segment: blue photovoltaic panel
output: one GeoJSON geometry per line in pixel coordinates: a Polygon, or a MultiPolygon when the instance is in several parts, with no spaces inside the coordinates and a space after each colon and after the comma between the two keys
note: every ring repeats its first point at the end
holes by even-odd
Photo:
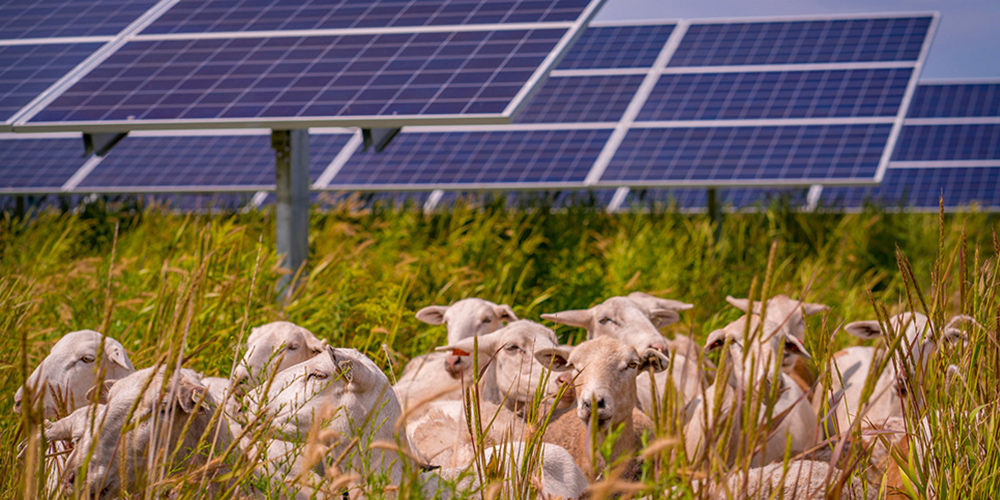
{"type": "Polygon", "coordinates": [[[646,68],[651,67],[664,46],[675,26],[671,24],[659,24],[655,25],[609,26],[589,26],[569,50],[557,69],[573,70],[578,69],[646,68]]]}
{"type": "Polygon", "coordinates": [[[143,34],[158,34],[249,31],[341,29],[516,23],[565,22],[576,21],[589,4],[589,0],[365,0],[283,0],[279,1],[229,0],[206,2],[202,0],[182,0],[148,27],[143,34]]]}
{"type": "Polygon", "coordinates": [[[516,123],[618,122],[645,76],[642,75],[606,75],[600,76],[566,77],[550,77],[542,87],[536,92],[527,105],[516,118],[516,123]]]}
{"type": "Polygon", "coordinates": [[[917,61],[932,21],[931,17],[919,17],[763,22],[748,22],[691,24],[669,63],[669,67],[694,66],[760,65],[892,61],[917,61]]]}
{"type": "Polygon", "coordinates": [[[4,122],[89,56],[102,45],[97,43],[80,43],[76,44],[56,44],[0,46],[0,122],[4,122]]]}
{"type": "Polygon", "coordinates": [[[531,209],[544,207],[555,209],[564,209],[572,207],[604,209],[608,206],[615,193],[615,189],[582,190],[564,189],[551,191],[508,191],[458,192],[451,191],[445,192],[436,205],[436,209],[447,209],[454,206],[459,200],[466,205],[477,206],[492,206],[496,204],[512,208],[531,209]]]}
{"type": "MultiPolygon", "coordinates": [[[[738,210],[749,208],[766,208],[776,204],[786,204],[792,207],[803,207],[807,202],[808,188],[792,188],[780,189],[758,188],[725,188],[717,190],[717,202],[720,206],[738,210]]],[[[685,189],[637,189],[631,190],[621,208],[675,208],[679,210],[707,210],[707,189],[685,189]]]]}
{"type": "Polygon", "coordinates": [[[1000,124],[966,124],[964,125],[907,125],[903,127],[893,157],[893,161],[939,161],[962,160],[1000,160],[1000,124]]]}
{"type": "Polygon", "coordinates": [[[112,36],[117,34],[156,4],[155,0],[36,0],[29,2],[21,0],[7,0],[0,2],[0,39],[46,38],[92,36],[112,36]]]}
{"type": "Polygon", "coordinates": [[[897,114],[913,70],[909,68],[893,69],[869,69],[822,71],[789,71],[676,74],[664,74],[660,78],[638,116],[640,121],[663,120],[768,119],[854,117],[863,116],[893,116],[897,114]]]}
{"type": "MultiPolygon", "coordinates": [[[[108,189],[121,190],[127,188],[160,188],[174,186],[189,188],[206,187],[273,186],[275,154],[268,135],[207,135],[201,136],[127,137],[114,147],[103,160],[80,184],[78,191],[108,189]]],[[[315,181],[349,140],[350,134],[310,134],[310,180],[315,181]]]]}
{"type": "Polygon", "coordinates": [[[331,186],[504,184],[525,183],[581,183],[610,135],[610,130],[549,130],[542,131],[453,132],[441,133],[402,133],[394,139],[392,147],[381,153],[356,153],[332,180],[331,186]]]}
{"type": "Polygon", "coordinates": [[[132,124],[143,121],[211,119],[246,119],[379,116],[501,113],[563,36],[566,29],[436,33],[154,41],[130,42],[34,117],[29,123],[54,122],[128,121],[132,124]]]}
{"type": "Polygon", "coordinates": [[[659,183],[672,181],[711,182],[825,180],[874,177],[891,128],[889,124],[865,125],[658,128],[630,130],[601,178],[601,182],[616,182],[659,183]]]}
{"type": "Polygon", "coordinates": [[[83,156],[82,142],[79,138],[71,139],[67,138],[19,139],[0,139],[0,191],[33,190],[57,190],[77,172],[86,160],[83,156]]]}
{"type": "Polygon", "coordinates": [[[908,110],[908,118],[942,118],[965,117],[1000,117],[1000,82],[992,83],[929,84],[921,84],[917,88],[908,110]]]}
{"type": "Polygon", "coordinates": [[[989,209],[1000,209],[1000,168],[970,167],[944,167],[940,168],[889,168],[880,186],[867,188],[826,187],[821,195],[822,206],[834,209],[843,208],[859,208],[869,204],[886,208],[918,208],[936,210],[942,197],[946,208],[968,207],[973,204],[989,209]]]}

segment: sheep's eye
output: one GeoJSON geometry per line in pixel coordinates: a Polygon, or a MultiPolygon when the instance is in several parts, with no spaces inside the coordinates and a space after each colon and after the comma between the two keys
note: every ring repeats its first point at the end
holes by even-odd
{"type": "Polygon", "coordinates": [[[602,316],[598,321],[601,325],[606,324],[613,321],[610,318],[606,316],[602,316]]]}
{"type": "Polygon", "coordinates": [[[291,351],[297,350],[301,347],[297,344],[292,344],[287,346],[287,349],[291,351]]]}
{"type": "Polygon", "coordinates": [[[95,361],[95,356],[91,355],[87,354],[89,355],[85,355],[80,359],[85,363],[91,363],[95,361]]]}
{"type": "Polygon", "coordinates": [[[630,369],[637,369],[639,365],[638,362],[634,361],[630,361],[627,365],[627,368],[630,369]]]}
{"type": "Polygon", "coordinates": [[[488,317],[487,317],[482,320],[483,325],[484,324],[488,324],[492,322],[492,318],[488,317]]]}
{"type": "Polygon", "coordinates": [[[724,343],[724,339],[718,339],[712,343],[709,347],[711,349],[722,347],[724,343]]]}
{"type": "Polygon", "coordinates": [[[516,352],[520,350],[519,346],[515,345],[510,345],[505,349],[509,352],[516,352]]]}
{"type": "Polygon", "coordinates": [[[307,377],[307,380],[324,380],[328,378],[328,376],[326,373],[316,372],[312,372],[314,373],[310,373],[307,377]]]}

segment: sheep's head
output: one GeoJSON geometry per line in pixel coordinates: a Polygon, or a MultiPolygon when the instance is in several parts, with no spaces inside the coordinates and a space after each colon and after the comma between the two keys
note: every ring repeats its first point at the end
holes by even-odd
{"type": "MultiPolygon", "coordinates": [[[[509,305],[500,305],[478,298],[470,298],[460,300],[449,306],[427,306],[416,313],[416,318],[425,323],[433,325],[445,324],[447,329],[447,340],[449,345],[470,337],[488,334],[496,331],[503,327],[505,323],[519,320],[509,305]]],[[[471,361],[465,356],[450,355],[445,360],[445,367],[449,374],[457,378],[471,365],[471,361]]]]}
{"type": "MultiPolygon", "coordinates": [[[[166,381],[162,369],[155,370],[151,368],[139,371],[113,384],[107,394],[107,404],[99,408],[94,429],[85,422],[76,444],[68,459],[62,485],[67,494],[82,492],[92,498],[116,498],[124,493],[137,494],[149,477],[149,464],[165,465],[180,462],[190,465],[204,463],[204,457],[195,453],[196,445],[205,429],[204,423],[210,416],[212,402],[205,399],[209,397],[196,372],[182,369],[166,381]],[[200,429],[196,423],[191,425],[192,419],[198,419],[203,422],[200,429]],[[182,450],[174,455],[168,455],[178,448],[182,450]],[[85,471],[85,481],[78,480],[85,471]],[[80,470],[87,463],[87,471],[80,470]]],[[[80,430],[80,421],[68,422],[71,435],[80,430]]]]}
{"type": "MultiPolygon", "coordinates": [[[[786,333],[795,337],[801,341],[804,337],[806,328],[805,317],[829,310],[829,307],[823,304],[804,302],[790,298],[786,295],[781,294],[768,298],[766,315],[768,319],[782,326],[786,333]]],[[[726,299],[728,303],[746,313],[761,314],[761,301],[754,301],[752,311],[749,299],[727,296],[726,299]]]]}
{"type": "MultiPolygon", "coordinates": [[[[546,374],[547,367],[540,365],[534,357],[534,352],[539,349],[557,347],[558,343],[554,331],[535,322],[527,320],[518,320],[495,332],[473,338],[467,338],[447,346],[438,348],[438,350],[464,356],[470,354],[478,348],[478,358],[481,367],[490,362],[490,369],[494,370],[496,383],[503,398],[504,396],[518,408],[532,401],[538,388],[546,374]]],[[[558,391],[559,387],[554,377],[550,377],[544,396],[554,396],[558,391]]]]}
{"type": "MultiPolygon", "coordinates": [[[[52,348],[51,352],[31,374],[24,385],[31,388],[33,404],[42,404],[46,418],[53,418],[61,414],[65,415],[87,404],[87,394],[99,379],[99,371],[104,370],[104,380],[116,380],[122,378],[135,371],[124,348],[118,341],[91,330],[83,330],[66,334],[52,348]],[[102,337],[104,350],[100,352],[102,337]]],[[[25,388],[21,387],[14,396],[14,411],[19,412],[23,403],[25,388]]]]}
{"type": "Polygon", "coordinates": [[[550,314],[543,314],[542,318],[558,323],[587,329],[589,341],[604,336],[614,338],[630,345],[641,352],[651,348],[657,350],[666,355],[668,351],[667,340],[660,334],[659,329],[679,321],[678,311],[690,309],[693,305],[673,300],[657,298],[640,292],[635,292],[626,297],[612,297],[589,309],[583,310],[571,310],[550,314]]]}
{"type": "Polygon", "coordinates": [[[760,388],[764,382],[772,382],[775,374],[775,363],[784,363],[784,359],[796,357],[811,358],[804,346],[796,337],[787,334],[778,323],[764,319],[756,315],[745,315],[723,328],[710,333],[706,341],[705,353],[724,347],[728,339],[729,344],[728,353],[730,365],[732,369],[729,383],[734,386],[742,383],[744,387],[760,388]]]}
{"type": "Polygon", "coordinates": [[[540,364],[552,367],[553,371],[563,372],[559,378],[562,382],[574,384],[577,396],[577,414],[586,425],[590,426],[592,413],[596,415],[598,430],[604,432],[629,420],[636,405],[636,376],[651,369],[657,373],[667,368],[670,360],[661,351],[649,348],[640,354],[631,346],[611,337],[601,337],[585,342],[571,349],[560,347],[536,350],[535,356],[540,364]]]}
{"type": "Polygon", "coordinates": [[[233,373],[232,378],[236,386],[248,381],[254,387],[268,378],[270,375],[307,360],[323,351],[326,344],[309,331],[290,322],[279,321],[267,324],[253,329],[247,341],[245,354],[233,373]]]}

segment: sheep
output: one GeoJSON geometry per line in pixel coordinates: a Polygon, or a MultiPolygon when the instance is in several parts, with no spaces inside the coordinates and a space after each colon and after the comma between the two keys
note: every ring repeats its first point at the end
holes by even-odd
{"type": "Polygon", "coordinates": [[[793,336],[785,334],[778,324],[755,315],[747,315],[710,334],[706,342],[705,353],[729,345],[726,364],[730,369],[728,377],[721,374],[689,410],[691,417],[685,428],[685,446],[689,459],[695,459],[705,451],[705,439],[708,432],[719,432],[719,421],[707,426],[707,419],[723,416],[732,416],[734,430],[730,435],[727,462],[731,465],[735,460],[741,437],[736,430],[740,427],[741,405],[748,404],[760,405],[758,424],[771,424],[763,449],[753,455],[751,463],[755,465],[766,464],[783,458],[787,439],[791,436],[790,453],[794,455],[809,450],[817,440],[817,418],[803,391],[783,372],[775,372],[775,363],[779,363],[782,356],[810,357],[801,342],[793,336]],[[774,384],[778,384],[777,400],[773,402],[772,415],[764,414],[774,384]],[[722,405],[718,412],[714,409],[716,392],[721,389],[723,393],[722,405]],[[744,332],[748,332],[749,338],[744,338],[744,332]]]}
{"type": "Polygon", "coordinates": [[[672,342],[660,334],[659,329],[679,321],[678,311],[691,309],[694,305],[673,300],[659,298],[640,292],[634,292],[625,297],[613,297],[587,310],[573,310],[550,314],[543,314],[542,318],[561,324],[586,328],[589,340],[604,336],[609,336],[631,345],[640,353],[650,347],[673,357],[670,373],[648,374],[637,378],[638,406],[649,415],[654,415],[653,407],[657,405],[653,394],[660,395],[667,386],[669,379],[678,394],[681,405],[687,405],[699,394],[706,382],[705,377],[698,362],[698,347],[690,338],[678,334],[672,342]]]}
{"type": "Polygon", "coordinates": [[[311,487],[321,487],[320,482],[345,474],[358,475],[362,480],[343,485],[354,495],[371,486],[363,481],[375,477],[384,477],[393,485],[399,485],[403,469],[398,449],[408,450],[408,441],[405,433],[396,434],[393,428],[403,411],[386,377],[370,359],[354,349],[326,347],[323,355],[317,356],[277,373],[265,396],[263,387],[255,388],[250,411],[270,418],[269,427],[276,432],[274,441],[266,451],[272,454],[277,450],[297,450],[307,444],[306,453],[297,454],[293,464],[283,472],[290,478],[307,471],[311,487]],[[326,453],[318,454],[309,452],[310,447],[323,449],[326,453]],[[321,460],[333,459],[320,465],[311,461],[321,460]]]}
{"type": "MultiPolygon", "coordinates": [[[[808,460],[795,460],[788,463],[777,463],[751,468],[748,472],[735,471],[728,476],[724,484],[713,484],[710,489],[710,498],[722,500],[743,500],[773,498],[782,498],[788,500],[819,500],[827,498],[827,492],[840,481],[843,472],[824,462],[808,460]]],[[[867,496],[858,478],[852,478],[844,484],[837,498],[856,500],[874,498],[874,488],[869,488],[867,496]]]]}
{"type": "MultiPolygon", "coordinates": [[[[412,403],[443,399],[458,400],[462,398],[462,380],[472,380],[471,361],[468,357],[442,352],[432,352],[412,359],[406,366],[394,387],[396,393],[408,414],[412,413],[419,405],[412,403]]],[[[465,339],[494,332],[503,327],[505,322],[518,321],[510,306],[497,304],[478,298],[466,298],[448,306],[427,306],[416,313],[417,318],[425,323],[435,325],[445,324],[447,331],[447,344],[453,344],[465,339]]]]}
{"type": "Polygon", "coordinates": [[[648,348],[640,355],[633,347],[609,336],[603,336],[582,343],[571,350],[561,347],[537,349],[534,355],[542,365],[550,366],[553,371],[564,372],[559,378],[563,383],[574,383],[577,403],[575,418],[568,412],[551,424],[546,433],[546,441],[561,445],[569,451],[590,480],[597,478],[595,471],[600,471],[622,460],[630,460],[622,477],[627,480],[638,479],[639,465],[629,457],[639,449],[643,434],[651,432],[652,422],[636,408],[636,377],[647,370],[662,371],[668,366],[669,360],[660,350],[648,348]],[[621,432],[611,448],[608,464],[600,453],[595,455],[596,461],[591,461],[591,451],[608,438],[610,432],[620,428],[621,432]]]}
{"type": "Polygon", "coordinates": [[[67,469],[63,481],[63,487],[67,494],[90,493],[95,498],[113,498],[123,495],[148,494],[144,488],[157,482],[159,470],[183,469],[191,472],[201,468],[209,483],[209,495],[218,486],[213,480],[215,474],[225,474],[223,468],[207,468],[208,454],[224,449],[231,439],[225,425],[213,417],[215,403],[200,381],[200,375],[190,370],[180,369],[167,378],[164,368],[147,368],[136,372],[114,383],[108,391],[106,404],[95,418],[99,424],[92,429],[86,428],[67,460],[67,469]],[[201,445],[207,442],[215,445],[207,447],[201,445]]]}
{"type": "MultiPolygon", "coordinates": [[[[246,342],[246,349],[243,357],[232,373],[231,380],[232,384],[237,387],[246,382],[252,387],[259,385],[271,375],[307,360],[322,352],[326,344],[308,330],[290,322],[278,321],[253,328],[246,342]]],[[[224,386],[220,383],[209,385],[216,391],[224,386]]]]}
{"type": "MultiPolygon", "coordinates": [[[[766,318],[779,324],[787,335],[793,336],[804,343],[806,327],[805,317],[817,314],[829,310],[829,306],[822,304],[805,302],[793,299],[783,294],[772,296],[767,302],[766,313],[766,318]]],[[[800,357],[793,356],[782,359],[782,370],[790,376],[806,392],[810,391],[815,381],[815,376],[800,357]]],[[[727,303],[747,313],[761,314],[761,301],[754,301],[752,311],[749,299],[726,296],[727,303]]]]}
{"type": "Polygon", "coordinates": [[[28,377],[23,387],[19,388],[14,397],[14,412],[20,412],[26,388],[31,390],[33,404],[41,404],[45,418],[53,418],[71,413],[87,404],[87,394],[101,378],[108,381],[120,379],[134,372],[134,368],[124,348],[118,341],[91,330],[82,330],[65,334],[52,348],[50,353],[28,377]],[[103,339],[103,354],[100,347],[103,339]]]}

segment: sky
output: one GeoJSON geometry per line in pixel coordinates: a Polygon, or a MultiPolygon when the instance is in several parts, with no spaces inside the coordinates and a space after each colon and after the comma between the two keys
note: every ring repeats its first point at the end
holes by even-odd
{"type": "Polygon", "coordinates": [[[608,0],[597,16],[597,20],[689,19],[776,16],[816,14],[844,14],[874,12],[940,12],[939,23],[921,76],[922,80],[985,79],[1000,80],[1000,0],[608,0]]]}

